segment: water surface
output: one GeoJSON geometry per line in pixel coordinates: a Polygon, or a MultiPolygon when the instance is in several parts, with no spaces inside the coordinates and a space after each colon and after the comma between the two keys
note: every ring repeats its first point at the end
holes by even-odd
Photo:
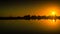
{"type": "Polygon", "coordinates": [[[60,31],[60,20],[56,20],[56,22],[52,20],[0,20],[0,24],[2,28],[1,30],[7,32],[5,31],[9,31],[22,32],[48,32],[46,33],[51,32],[55,33],[60,31]]]}

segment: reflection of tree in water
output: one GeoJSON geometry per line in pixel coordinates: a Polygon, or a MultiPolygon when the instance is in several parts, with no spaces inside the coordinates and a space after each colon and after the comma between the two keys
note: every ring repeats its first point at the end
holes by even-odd
{"type": "Polygon", "coordinates": [[[53,19],[51,20],[55,19],[53,20],[60,19],[60,16],[37,16],[33,15],[35,16],[26,15],[23,17],[19,17],[21,16],[15,17],[0,17],[0,20],[17,20],[15,19],[23,20],[21,19],[26,20],[32,20],[30,19],[34,20],[39,19],[37,20],[44,19],[53,19]]]}

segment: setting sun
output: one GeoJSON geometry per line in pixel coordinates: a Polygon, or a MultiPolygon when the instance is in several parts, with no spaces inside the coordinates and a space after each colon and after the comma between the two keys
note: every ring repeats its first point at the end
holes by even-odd
{"type": "Polygon", "coordinates": [[[55,14],[55,12],[52,12],[53,17],[55,14]]]}
{"type": "Polygon", "coordinates": [[[52,16],[55,16],[56,14],[56,10],[52,10],[51,13],[52,16]]]}

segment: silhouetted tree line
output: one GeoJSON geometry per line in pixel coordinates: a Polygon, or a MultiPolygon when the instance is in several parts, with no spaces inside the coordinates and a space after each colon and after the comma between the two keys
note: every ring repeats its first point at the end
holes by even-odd
{"type": "Polygon", "coordinates": [[[26,15],[23,17],[19,17],[21,16],[15,17],[0,17],[0,20],[15,20],[17,19],[21,20],[19,19],[24,20],[22,19],[27,20],[33,19],[31,20],[39,19],[37,20],[44,19],[60,19],[60,16],[34,16],[26,15]]]}

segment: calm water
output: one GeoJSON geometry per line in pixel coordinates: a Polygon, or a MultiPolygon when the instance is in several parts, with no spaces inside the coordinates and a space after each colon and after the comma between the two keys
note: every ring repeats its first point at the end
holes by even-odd
{"type": "Polygon", "coordinates": [[[60,20],[56,20],[56,22],[53,20],[0,20],[0,24],[2,28],[1,30],[6,31],[10,31],[8,30],[13,31],[17,31],[24,32],[28,31],[31,32],[29,31],[34,32],[59,32],[60,30],[60,20]]]}

